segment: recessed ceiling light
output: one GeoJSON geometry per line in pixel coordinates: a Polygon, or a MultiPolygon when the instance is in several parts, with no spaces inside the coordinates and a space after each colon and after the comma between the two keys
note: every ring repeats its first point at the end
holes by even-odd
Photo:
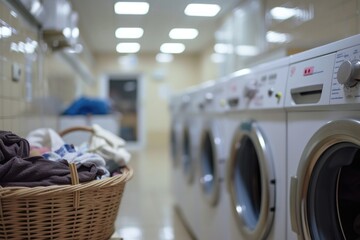
{"type": "Polygon", "coordinates": [[[1,27],[0,28],[0,39],[3,38],[7,38],[11,36],[12,36],[12,29],[9,27],[3,26],[1,27]]]}
{"type": "Polygon", "coordinates": [[[138,43],[119,43],[116,47],[116,51],[120,53],[135,53],[139,51],[140,49],[140,44],[138,43]]]}
{"type": "Polygon", "coordinates": [[[173,61],[173,57],[174,58],[172,54],[162,53],[158,53],[156,56],[156,61],[162,63],[168,63],[173,61]]]}
{"type": "Polygon", "coordinates": [[[293,8],[279,7],[275,7],[270,10],[270,13],[273,19],[281,20],[285,20],[295,16],[298,14],[298,10],[293,8]]]}
{"type": "Polygon", "coordinates": [[[165,43],[161,45],[160,50],[163,53],[171,53],[175,54],[178,53],[182,53],[185,49],[185,45],[181,43],[165,43]]]}
{"type": "Polygon", "coordinates": [[[220,10],[221,9],[219,5],[215,4],[188,4],[184,11],[185,14],[189,16],[195,16],[212,17],[216,15],[220,10]]]}
{"type": "Polygon", "coordinates": [[[143,15],[148,13],[149,9],[149,3],[145,2],[116,2],[114,5],[114,10],[116,14],[122,14],[139,15],[143,15]]]}
{"type": "Polygon", "coordinates": [[[169,33],[169,37],[173,39],[193,39],[197,37],[198,35],[198,30],[193,28],[173,28],[169,33]]]}
{"type": "Polygon", "coordinates": [[[144,32],[145,31],[141,28],[117,28],[115,32],[115,36],[118,38],[128,39],[141,38],[144,32]]]}

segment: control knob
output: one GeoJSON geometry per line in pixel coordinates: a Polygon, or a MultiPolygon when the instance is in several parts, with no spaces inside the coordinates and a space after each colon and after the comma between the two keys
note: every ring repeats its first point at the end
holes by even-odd
{"type": "Polygon", "coordinates": [[[214,97],[215,96],[211,93],[206,93],[205,96],[205,101],[209,102],[213,101],[214,97]]]}
{"type": "Polygon", "coordinates": [[[360,80],[360,60],[355,60],[349,61],[351,60],[345,60],[340,66],[337,73],[337,79],[340,84],[342,84],[347,87],[354,87],[360,80]]]}
{"type": "Polygon", "coordinates": [[[246,84],[244,89],[244,93],[245,97],[249,98],[250,99],[254,98],[256,94],[257,94],[259,90],[257,86],[256,82],[251,82],[247,84],[246,84]]]}

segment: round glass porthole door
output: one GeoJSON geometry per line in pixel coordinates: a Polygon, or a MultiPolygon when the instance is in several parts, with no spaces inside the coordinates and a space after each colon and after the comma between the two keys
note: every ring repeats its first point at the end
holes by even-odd
{"type": "Polygon", "coordinates": [[[296,202],[296,215],[298,219],[297,225],[299,234],[306,239],[317,239],[321,240],[334,239],[360,239],[360,122],[352,120],[344,120],[329,123],[319,130],[312,138],[309,142],[302,156],[298,171],[298,182],[296,202]]]}
{"type": "Polygon", "coordinates": [[[183,150],[182,151],[182,163],[183,169],[186,179],[188,183],[192,182],[193,168],[191,152],[191,142],[188,128],[185,128],[183,132],[182,145],[183,150]]]}
{"type": "Polygon", "coordinates": [[[267,143],[255,122],[243,123],[235,135],[233,140],[229,162],[228,173],[228,183],[231,197],[233,212],[239,227],[239,229],[244,239],[264,239],[270,230],[273,220],[275,200],[275,182],[271,155],[267,143]]]}
{"type": "Polygon", "coordinates": [[[173,167],[178,165],[178,159],[179,145],[178,136],[178,132],[176,128],[176,124],[174,123],[173,122],[170,132],[170,152],[172,160],[173,167]]]}
{"type": "Polygon", "coordinates": [[[177,158],[177,147],[176,131],[174,122],[173,122],[171,127],[170,136],[170,147],[172,162],[173,166],[176,166],[177,158]]]}
{"type": "Polygon", "coordinates": [[[218,170],[216,159],[216,149],[214,145],[212,134],[208,130],[204,130],[202,135],[201,148],[201,177],[200,181],[202,186],[203,193],[207,201],[211,205],[216,205],[218,198],[219,191],[218,176],[218,170]]]}

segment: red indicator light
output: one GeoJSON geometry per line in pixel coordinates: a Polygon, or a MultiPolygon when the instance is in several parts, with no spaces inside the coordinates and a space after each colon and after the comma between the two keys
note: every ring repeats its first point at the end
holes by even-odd
{"type": "Polygon", "coordinates": [[[306,76],[312,75],[314,72],[314,67],[306,67],[304,70],[303,75],[306,76]]]}

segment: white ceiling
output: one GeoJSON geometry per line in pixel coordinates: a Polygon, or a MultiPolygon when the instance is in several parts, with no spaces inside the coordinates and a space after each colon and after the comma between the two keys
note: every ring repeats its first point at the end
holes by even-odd
{"type": "MultiPolygon", "coordinates": [[[[200,52],[211,44],[214,38],[214,33],[221,24],[223,17],[242,2],[242,0],[199,0],[195,1],[189,0],[146,0],[150,5],[149,13],[146,15],[115,15],[113,6],[116,0],[71,0],[74,11],[78,12],[80,33],[93,54],[114,53],[117,43],[122,42],[134,42],[130,39],[122,40],[115,38],[115,30],[119,27],[141,27],[145,30],[142,39],[134,39],[141,44],[140,53],[155,53],[159,52],[160,45],[165,42],[181,42],[185,44],[186,48],[184,53],[193,53],[200,52]],[[221,5],[221,10],[217,16],[213,18],[205,17],[192,17],[184,15],[184,10],[188,3],[209,3],[221,5]],[[168,35],[170,30],[176,27],[196,28],[200,31],[197,38],[193,40],[171,40],[168,35]]],[[[134,0],[125,0],[129,2],[134,0]]]]}

